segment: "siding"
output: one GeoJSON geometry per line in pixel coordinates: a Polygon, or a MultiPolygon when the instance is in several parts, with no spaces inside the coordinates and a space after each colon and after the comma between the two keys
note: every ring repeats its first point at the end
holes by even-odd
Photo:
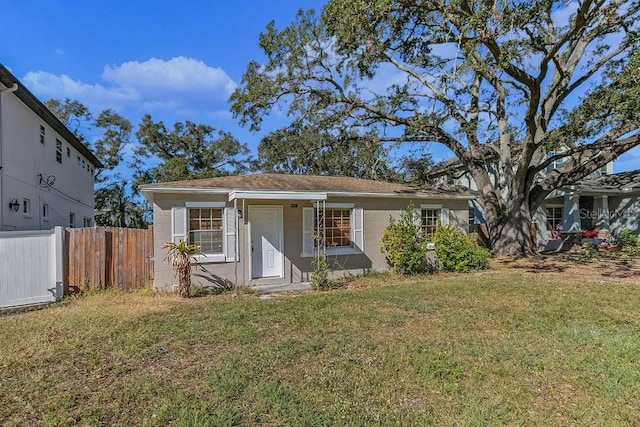
{"type": "MultiPolygon", "coordinates": [[[[283,226],[284,278],[262,280],[283,283],[306,281],[310,280],[311,258],[302,256],[302,216],[303,208],[313,206],[309,200],[288,200],[284,201],[264,200],[247,200],[239,230],[240,259],[238,263],[203,263],[193,270],[193,284],[202,286],[223,281],[247,284],[251,282],[251,276],[249,258],[250,253],[248,229],[248,210],[255,205],[275,205],[283,207],[283,226]]],[[[406,199],[384,198],[353,198],[330,198],[326,203],[351,203],[364,209],[364,254],[331,256],[328,261],[341,272],[362,273],[369,270],[388,270],[386,260],[380,249],[381,245],[380,237],[389,223],[390,216],[397,217],[410,201],[406,199]]],[[[155,257],[154,286],[159,289],[169,288],[176,283],[172,269],[164,260],[167,251],[162,248],[164,243],[171,241],[171,208],[175,206],[184,206],[185,201],[203,201],[212,202],[227,201],[227,195],[191,195],[182,197],[178,195],[154,194],[154,249],[155,257]]],[[[450,210],[450,223],[458,226],[466,231],[468,224],[468,200],[431,199],[413,199],[414,205],[427,204],[441,204],[450,210]]],[[[238,201],[238,208],[242,209],[242,201],[238,201]]],[[[227,206],[232,207],[233,203],[227,202],[227,206]]]]}

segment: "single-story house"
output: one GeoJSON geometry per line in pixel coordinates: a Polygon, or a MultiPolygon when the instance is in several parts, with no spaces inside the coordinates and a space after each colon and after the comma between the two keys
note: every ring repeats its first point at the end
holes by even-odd
{"type": "Polygon", "coordinates": [[[274,174],[252,174],[142,185],[142,193],[153,206],[155,254],[154,288],[162,290],[176,283],[171,267],[163,261],[164,243],[184,240],[200,246],[201,255],[197,256],[199,266],[193,273],[194,283],[204,286],[229,282],[249,285],[306,282],[310,280],[312,257],[319,250],[326,252],[331,267],[343,273],[358,273],[388,269],[380,239],[392,216],[397,216],[410,202],[419,210],[426,236],[432,236],[437,223],[458,225],[466,231],[469,223],[469,202],[474,195],[461,191],[425,190],[401,184],[345,177],[274,174]]]}

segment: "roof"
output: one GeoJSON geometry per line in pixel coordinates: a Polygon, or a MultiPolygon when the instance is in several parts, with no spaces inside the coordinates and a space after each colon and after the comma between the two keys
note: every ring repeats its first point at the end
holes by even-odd
{"type": "Polygon", "coordinates": [[[574,190],[585,192],[640,192],[640,169],[612,174],[602,175],[598,177],[583,179],[570,186],[574,190]]]}
{"type": "Polygon", "coordinates": [[[14,93],[19,99],[69,143],[90,162],[97,168],[103,168],[104,166],[96,157],[68,128],[39,100],[12,74],[11,74],[7,68],[0,64],[0,83],[10,89],[15,83],[19,87],[14,93]]]}
{"type": "Polygon", "coordinates": [[[291,192],[300,193],[328,193],[332,195],[349,194],[355,194],[374,196],[379,195],[403,197],[447,197],[473,199],[472,193],[467,190],[430,188],[426,189],[403,184],[339,176],[299,175],[283,174],[259,173],[252,174],[160,183],[141,185],[142,192],[149,198],[150,194],[157,193],[195,192],[228,193],[235,191],[291,192]]]}

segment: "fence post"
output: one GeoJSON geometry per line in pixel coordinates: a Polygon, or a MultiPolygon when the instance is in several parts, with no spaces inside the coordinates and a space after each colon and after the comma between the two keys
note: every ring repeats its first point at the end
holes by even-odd
{"type": "Polygon", "coordinates": [[[62,227],[59,226],[55,227],[53,236],[54,240],[54,254],[55,282],[55,286],[56,292],[55,299],[60,300],[64,293],[63,275],[64,259],[63,243],[64,235],[64,231],[62,227]]]}
{"type": "Polygon", "coordinates": [[[123,255],[124,233],[123,228],[119,228],[118,231],[118,279],[117,277],[118,283],[118,287],[120,290],[124,290],[124,279],[123,264],[124,260],[123,259],[123,255]]]}

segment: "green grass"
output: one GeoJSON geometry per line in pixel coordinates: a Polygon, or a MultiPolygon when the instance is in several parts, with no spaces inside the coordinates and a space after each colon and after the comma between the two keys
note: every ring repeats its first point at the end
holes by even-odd
{"type": "Polygon", "coordinates": [[[360,288],[263,300],[247,295],[234,297],[229,294],[185,300],[170,295],[100,294],[74,298],[44,310],[0,318],[0,425],[174,425],[178,426],[277,425],[630,425],[640,419],[640,286],[578,283],[519,272],[491,272],[477,275],[442,275],[413,279],[385,275],[363,279],[360,288]]]}

